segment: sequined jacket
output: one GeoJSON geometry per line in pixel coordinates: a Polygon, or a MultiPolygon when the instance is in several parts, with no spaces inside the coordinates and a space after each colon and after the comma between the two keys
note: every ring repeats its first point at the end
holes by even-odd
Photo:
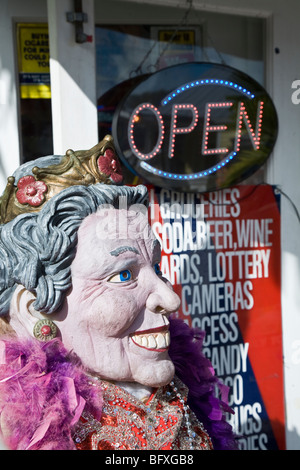
{"type": "Polygon", "coordinates": [[[170,384],[154,391],[148,400],[144,403],[116,385],[103,381],[98,385],[102,388],[104,401],[101,420],[95,419],[91,413],[83,412],[81,417],[73,433],[73,438],[77,448],[87,450],[212,450],[212,443],[202,424],[198,420],[187,404],[187,395],[188,391],[184,384],[176,377],[170,384]]]}

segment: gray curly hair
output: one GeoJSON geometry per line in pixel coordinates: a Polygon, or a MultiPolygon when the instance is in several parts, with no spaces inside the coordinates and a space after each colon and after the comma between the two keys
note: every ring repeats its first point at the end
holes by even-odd
{"type": "Polygon", "coordinates": [[[11,299],[15,288],[20,284],[34,294],[36,299],[33,305],[36,310],[49,314],[59,309],[68,290],[72,286],[71,271],[71,264],[76,253],[77,237],[77,231],[84,218],[98,210],[99,206],[107,204],[118,209],[120,199],[125,200],[128,208],[132,205],[139,204],[148,207],[148,193],[146,187],[141,185],[135,187],[106,185],[100,183],[88,186],[75,186],[65,189],[55,196],[42,208],[40,212],[20,215],[11,221],[0,226],[0,316],[8,315],[11,299]]]}

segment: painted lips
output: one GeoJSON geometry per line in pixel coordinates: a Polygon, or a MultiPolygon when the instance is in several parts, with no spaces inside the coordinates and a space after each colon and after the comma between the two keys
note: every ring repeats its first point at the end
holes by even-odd
{"type": "Polygon", "coordinates": [[[137,332],[132,335],[131,338],[135,344],[143,348],[150,350],[158,351],[162,351],[168,349],[170,342],[170,332],[166,329],[158,329],[154,330],[150,330],[137,332]]]}

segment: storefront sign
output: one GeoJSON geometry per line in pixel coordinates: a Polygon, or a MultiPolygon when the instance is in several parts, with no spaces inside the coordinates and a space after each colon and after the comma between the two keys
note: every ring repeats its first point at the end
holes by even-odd
{"type": "Polygon", "coordinates": [[[274,188],[268,185],[253,186],[242,185],[208,193],[185,193],[149,186],[151,206],[149,215],[154,232],[162,247],[161,271],[170,281],[181,300],[181,307],[176,316],[183,319],[192,327],[198,327],[205,331],[204,352],[211,362],[217,375],[230,388],[229,403],[236,414],[227,417],[239,437],[240,448],[244,450],[273,450],[285,448],[285,429],[284,406],[282,350],[280,259],[280,202],[274,188]]]}
{"type": "Polygon", "coordinates": [[[276,111],[271,99],[262,86],[243,73],[231,68],[220,65],[203,63],[188,63],[177,66],[169,67],[151,75],[130,91],[117,108],[113,122],[113,134],[120,157],[131,170],[147,181],[157,186],[196,192],[208,191],[233,185],[249,176],[265,163],[270,155],[276,140],[278,128],[276,111]]]}
{"type": "Polygon", "coordinates": [[[19,78],[20,86],[20,94],[21,98],[51,98],[50,83],[49,52],[49,43],[48,28],[47,24],[33,24],[26,23],[17,25],[18,45],[19,78]]]}
{"type": "Polygon", "coordinates": [[[202,42],[202,39],[200,31],[200,27],[195,26],[183,27],[157,26],[151,26],[151,38],[157,41],[158,54],[159,58],[156,64],[158,70],[167,67],[186,62],[191,62],[196,60],[197,52],[202,42]]]}

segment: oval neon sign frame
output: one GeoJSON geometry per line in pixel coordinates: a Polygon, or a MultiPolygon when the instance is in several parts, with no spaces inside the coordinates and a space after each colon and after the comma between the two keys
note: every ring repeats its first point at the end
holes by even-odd
{"type": "Polygon", "coordinates": [[[275,107],[270,97],[263,87],[247,75],[233,68],[217,64],[197,63],[187,63],[181,65],[169,67],[148,76],[130,91],[118,106],[113,119],[112,133],[119,156],[127,167],[146,181],[157,186],[186,191],[205,192],[235,185],[251,175],[261,167],[269,157],[276,142],[278,130],[278,121],[275,107]]]}

